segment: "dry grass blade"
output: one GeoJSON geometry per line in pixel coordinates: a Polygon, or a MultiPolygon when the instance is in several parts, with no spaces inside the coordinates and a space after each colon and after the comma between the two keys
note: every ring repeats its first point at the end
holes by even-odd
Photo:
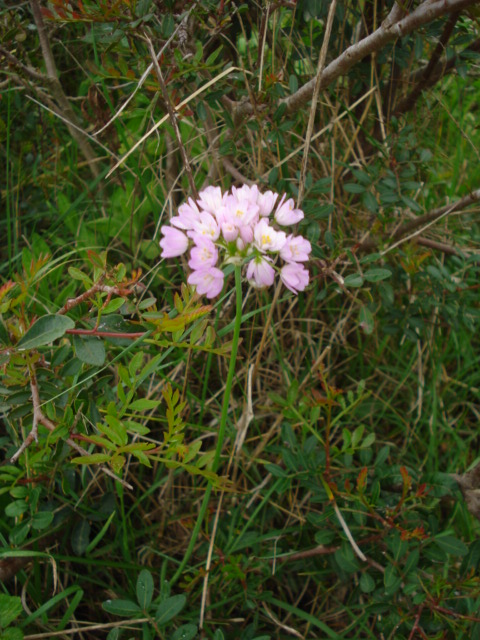
{"type": "MultiPolygon", "coordinates": [[[[210,80],[184,100],[174,107],[175,112],[179,113],[183,107],[187,105],[192,100],[203,93],[223,78],[235,71],[242,70],[237,67],[230,67],[210,80]]],[[[168,114],[163,117],[143,136],[132,147],[107,174],[107,178],[123,164],[124,164],[128,157],[137,149],[156,131],[170,118],[168,114]]]]}

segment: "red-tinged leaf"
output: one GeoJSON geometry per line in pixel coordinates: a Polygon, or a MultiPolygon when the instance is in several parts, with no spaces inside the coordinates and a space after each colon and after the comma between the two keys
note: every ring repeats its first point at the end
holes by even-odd
{"type": "Polygon", "coordinates": [[[0,287],[0,302],[8,292],[10,290],[15,286],[15,282],[8,280],[5,284],[0,287]]]}
{"type": "Polygon", "coordinates": [[[88,258],[91,263],[95,266],[100,268],[104,268],[104,263],[100,255],[95,252],[92,250],[88,250],[87,253],[88,258]]]}
{"type": "Polygon", "coordinates": [[[400,466],[400,471],[402,478],[404,486],[404,490],[406,490],[410,488],[412,482],[412,478],[409,475],[408,470],[403,465],[401,468],[400,466]]]}
{"type": "Polygon", "coordinates": [[[44,7],[41,7],[40,9],[43,16],[44,17],[51,20],[54,20],[55,18],[54,14],[48,9],[44,7]]]}
{"type": "Polygon", "coordinates": [[[366,481],[368,472],[368,468],[367,467],[363,467],[359,474],[357,478],[357,488],[359,491],[363,491],[366,485],[366,481]]]}

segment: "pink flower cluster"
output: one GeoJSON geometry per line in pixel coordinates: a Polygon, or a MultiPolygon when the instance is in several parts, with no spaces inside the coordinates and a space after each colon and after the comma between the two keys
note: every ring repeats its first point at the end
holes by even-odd
{"type": "Polygon", "coordinates": [[[246,276],[251,285],[258,288],[270,286],[274,281],[275,271],[279,271],[280,277],[286,287],[296,294],[305,289],[309,281],[309,273],[302,263],[308,261],[311,250],[310,242],[299,235],[295,236],[277,228],[297,224],[304,216],[303,210],[295,209],[293,199],[286,199],[285,194],[277,204],[279,194],[269,191],[261,193],[256,185],[252,187],[245,185],[240,188],[232,187],[231,192],[222,193],[220,187],[208,187],[201,192],[197,201],[190,199],[179,207],[177,216],[172,218],[170,224],[160,227],[163,236],[160,242],[163,259],[183,255],[191,246],[189,264],[192,270],[187,280],[189,284],[196,285],[197,292],[212,299],[222,291],[225,276],[219,266],[230,263],[240,264],[247,263],[246,276]],[[283,266],[278,265],[279,259],[283,261],[283,266]]]}

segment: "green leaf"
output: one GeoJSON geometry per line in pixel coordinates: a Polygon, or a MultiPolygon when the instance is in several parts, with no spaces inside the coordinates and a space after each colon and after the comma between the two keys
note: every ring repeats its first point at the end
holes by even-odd
{"type": "Polygon", "coordinates": [[[80,456],[72,459],[71,462],[78,464],[101,464],[110,460],[111,455],[107,454],[102,454],[95,454],[84,456],[80,456]]]}
{"type": "Polygon", "coordinates": [[[369,282],[378,282],[386,279],[391,277],[393,275],[389,269],[379,268],[373,268],[368,270],[364,274],[364,278],[369,282]]]}
{"type": "Polygon", "coordinates": [[[138,351],[132,358],[128,366],[128,370],[131,378],[135,378],[135,375],[142,365],[144,357],[144,353],[142,351],[138,351]]]}
{"type": "Polygon", "coordinates": [[[83,555],[87,548],[90,540],[90,533],[91,527],[87,520],[82,520],[77,522],[73,529],[71,540],[72,548],[74,553],[79,556],[83,555]]]}
{"type": "Polygon", "coordinates": [[[0,594],[0,627],[7,627],[20,615],[23,610],[20,597],[3,594],[0,594]]]}
{"type": "Polygon", "coordinates": [[[102,308],[102,315],[105,315],[113,313],[121,308],[125,302],[126,301],[122,298],[117,298],[113,299],[105,305],[106,306],[102,308]]]}
{"type": "Polygon", "coordinates": [[[364,282],[364,281],[363,277],[358,274],[352,274],[345,277],[344,281],[344,285],[347,287],[353,287],[357,288],[362,286],[364,282]]]}
{"type": "Polygon", "coordinates": [[[365,334],[369,335],[373,332],[375,325],[373,314],[371,312],[365,305],[360,309],[359,318],[359,323],[361,327],[365,334]]]}
{"type": "Polygon", "coordinates": [[[16,628],[11,627],[4,630],[4,631],[0,633],[0,640],[23,640],[24,636],[22,629],[16,628]]]}
{"type": "Polygon", "coordinates": [[[86,553],[89,554],[99,543],[107,532],[112,520],[117,513],[113,510],[106,522],[103,526],[101,530],[95,537],[88,545],[86,549],[86,553]]]}
{"type": "Polygon", "coordinates": [[[19,341],[17,347],[21,349],[34,349],[50,343],[64,335],[67,330],[74,328],[75,324],[71,318],[61,315],[46,315],[39,318],[19,341]]]}
{"type": "Polygon", "coordinates": [[[365,186],[355,183],[347,183],[342,186],[344,186],[344,190],[348,193],[357,194],[362,193],[366,190],[365,186]]]}
{"type": "Polygon", "coordinates": [[[468,549],[466,545],[460,540],[454,537],[449,535],[435,537],[434,543],[439,547],[447,553],[456,556],[464,556],[468,553],[468,549]]]}
{"type": "Polygon", "coordinates": [[[137,580],[136,588],[136,592],[137,600],[141,608],[146,611],[149,607],[151,603],[153,594],[154,587],[154,583],[152,575],[149,570],[144,569],[140,573],[137,580]]]}
{"type": "Polygon", "coordinates": [[[178,615],[185,605],[186,601],[186,596],[182,594],[173,596],[160,603],[155,614],[155,620],[158,625],[163,625],[178,615]]]}
{"type": "Polygon", "coordinates": [[[93,284],[91,278],[80,270],[74,267],[69,267],[68,272],[71,278],[75,280],[78,280],[83,282],[88,286],[92,286],[93,284]]]}
{"type": "Polygon", "coordinates": [[[108,600],[102,603],[102,608],[109,613],[120,616],[131,617],[143,612],[139,605],[129,600],[119,599],[113,600],[108,600]]]}
{"type": "Polygon", "coordinates": [[[363,593],[368,593],[372,592],[375,588],[375,581],[369,573],[365,572],[361,575],[359,583],[360,588],[363,593]]]}
{"type": "Polygon", "coordinates": [[[16,517],[21,515],[28,510],[28,505],[25,500],[16,500],[6,506],[4,513],[9,517],[16,517]]]}
{"type": "Polygon", "coordinates": [[[31,522],[33,529],[37,530],[41,530],[46,528],[50,525],[53,520],[54,516],[53,512],[45,511],[39,511],[33,515],[31,522]]]}
{"type": "Polygon", "coordinates": [[[84,336],[74,335],[73,342],[76,354],[79,360],[86,364],[100,367],[104,364],[106,355],[105,348],[103,341],[98,338],[91,336],[84,336]]]}
{"type": "Polygon", "coordinates": [[[162,401],[151,400],[147,399],[138,399],[129,404],[129,410],[137,410],[139,411],[155,409],[160,405],[162,401]]]}
{"type": "Polygon", "coordinates": [[[176,630],[172,637],[172,640],[192,640],[197,634],[198,629],[196,625],[191,623],[183,625],[176,630]]]}

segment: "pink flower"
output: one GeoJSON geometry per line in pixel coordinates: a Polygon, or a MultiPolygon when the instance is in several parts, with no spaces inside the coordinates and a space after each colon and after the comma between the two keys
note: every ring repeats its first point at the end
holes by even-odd
{"type": "Polygon", "coordinates": [[[257,199],[257,204],[259,207],[259,215],[263,217],[269,216],[272,212],[277,198],[278,198],[278,194],[271,191],[268,191],[263,194],[259,193],[257,199]]]}
{"type": "Polygon", "coordinates": [[[305,289],[309,281],[309,273],[302,264],[299,264],[295,262],[284,264],[280,272],[280,277],[285,286],[295,294],[305,289]]]}
{"type": "Polygon", "coordinates": [[[200,208],[212,214],[216,214],[221,208],[223,204],[224,195],[223,195],[220,187],[209,186],[202,190],[199,194],[198,204],[200,205],[200,208]]]}
{"type": "Polygon", "coordinates": [[[254,185],[251,187],[247,185],[244,185],[240,188],[232,187],[232,192],[233,196],[239,201],[245,201],[253,205],[257,204],[258,197],[259,193],[257,185],[254,185]]]}
{"type": "Polygon", "coordinates": [[[224,274],[219,268],[211,267],[208,269],[194,270],[188,277],[187,282],[192,285],[196,285],[196,292],[201,295],[205,294],[209,298],[214,298],[222,291],[224,279],[224,274]]]}
{"type": "Polygon", "coordinates": [[[178,211],[179,215],[172,218],[170,224],[181,229],[188,230],[193,229],[196,221],[200,214],[200,212],[195,202],[192,198],[189,198],[188,203],[184,203],[179,207],[178,211]]]}
{"type": "Polygon", "coordinates": [[[216,265],[218,258],[218,250],[214,243],[209,238],[198,237],[196,243],[190,253],[191,258],[188,263],[191,269],[198,270],[207,269],[216,265]]]}
{"type": "Polygon", "coordinates": [[[258,218],[259,207],[255,204],[250,203],[247,199],[243,200],[239,200],[234,196],[232,195],[225,198],[225,207],[222,212],[222,220],[225,221],[231,222],[237,226],[241,232],[242,227],[250,226],[256,222],[258,218]]]}
{"type": "Polygon", "coordinates": [[[279,224],[283,226],[295,224],[304,218],[304,214],[302,210],[294,208],[294,201],[292,198],[284,202],[285,196],[284,194],[275,214],[275,219],[279,224]]]}
{"type": "Polygon", "coordinates": [[[182,231],[166,225],[161,227],[161,231],[164,236],[160,241],[160,245],[163,249],[161,256],[165,258],[177,257],[185,253],[188,247],[188,238],[182,231]]]}
{"type": "Polygon", "coordinates": [[[280,251],[280,255],[286,262],[303,262],[308,261],[311,250],[311,246],[310,242],[301,236],[295,236],[291,235],[287,237],[286,242],[280,251]]]}
{"type": "Polygon", "coordinates": [[[258,257],[250,261],[247,268],[246,276],[250,284],[256,288],[260,288],[273,285],[275,272],[272,266],[269,264],[270,260],[268,258],[258,257]]]}
{"type": "Polygon", "coordinates": [[[197,238],[204,237],[213,240],[217,240],[220,234],[220,228],[215,218],[209,212],[202,211],[198,216],[193,228],[188,234],[195,242],[197,238]]]}
{"type": "Polygon", "coordinates": [[[270,251],[280,251],[286,241],[286,234],[282,231],[277,231],[272,227],[269,226],[267,221],[265,218],[261,218],[259,222],[255,226],[253,234],[254,235],[255,245],[261,252],[270,251]]]}
{"type": "Polygon", "coordinates": [[[222,234],[225,240],[228,242],[234,241],[238,237],[239,231],[237,226],[231,222],[225,221],[221,226],[222,234]]]}

